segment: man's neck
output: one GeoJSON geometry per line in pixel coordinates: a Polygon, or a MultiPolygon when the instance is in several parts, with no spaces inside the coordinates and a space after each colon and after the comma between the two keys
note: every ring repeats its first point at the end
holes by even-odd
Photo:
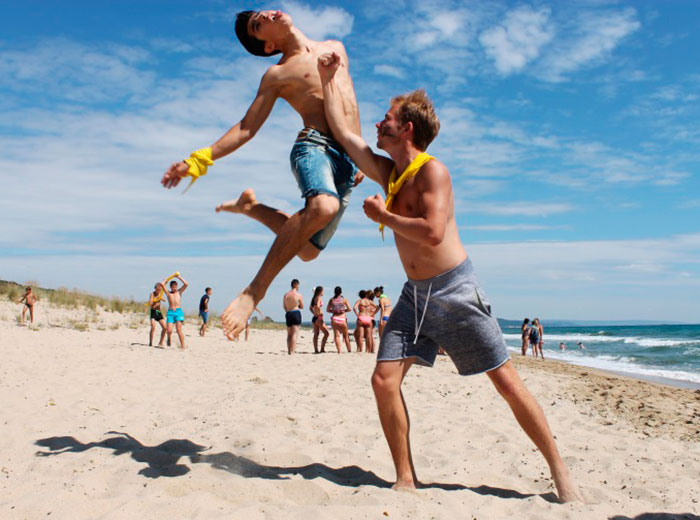
{"type": "Polygon", "coordinates": [[[398,144],[395,150],[386,150],[394,163],[398,175],[400,175],[409,165],[422,151],[416,148],[411,141],[406,140],[398,144]]]}
{"type": "Polygon", "coordinates": [[[307,38],[300,30],[295,27],[292,27],[287,35],[278,45],[279,50],[281,50],[284,57],[288,57],[292,55],[311,48],[316,42],[307,38]]]}

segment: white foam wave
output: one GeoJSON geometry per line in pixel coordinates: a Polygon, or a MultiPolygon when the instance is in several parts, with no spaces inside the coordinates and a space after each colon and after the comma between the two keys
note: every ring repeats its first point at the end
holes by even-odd
{"type": "MultiPolygon", "coordinates": [[[[589,343],[616,343],[634,344],[643,347],[669,347],[685,345],[690,346],[700,345],[700,340],[692,339],[643,338],[637,337],[611,336],[602,336],[595,334],[548,334],[545,330],[544,340],[550,344],[562,342],[575,344],[581,341],[585,346],[589,343]]],[[[522,337],[518,334],[504,334],[505,339],[520,343],[522,337]]]]}
{"type": "MultiPolygon", "coordinates": [[[[700,389],[700,373],[680,370],[661,369],[656,367],[642,366],[633,362],[630,358],[609,356],[605,355],[601,356],[592,356],[579,354],[577,351],[571,352],[565,352],[549,350],[545,350],[545,355],[550,358],[582,366],[615,372],[626,373],[632,375],[654,378],[663,378],[667,379],[695,383],[700,389]]],[[[508,348],[513,352],[520,352],[519,348],[513,348],[508,348]]]]}

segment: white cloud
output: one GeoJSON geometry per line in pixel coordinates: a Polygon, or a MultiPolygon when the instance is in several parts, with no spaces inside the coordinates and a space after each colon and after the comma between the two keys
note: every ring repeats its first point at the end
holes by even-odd
{"type": "Polygon", "coordinates": [[[405,76],[405,74],[401,68],[395,66],[384,64],[379,64],[374,66],[373,70],[375,74],[387,76],[391,76],[402,80],[405,76]]]}
{"type": "Polygon", "coordinates": [[[460,212],[473,213],[486,215],[509,216],[522,216],[541,217],[574,211],[575,207],[567,203],[552,203],[544,201],[529,201],[527,202],[490,202],[486,203],[466,202],[455,209],[460,212]]]}
{"type": "Polygon", "coordinates": [[[552,40],[554,36],[554,29],[549,20],[551,12],[549,8],[541,8],[536,10],[528,6],[522,6],[507,13],[502,24],[485,31],[480,35],[479,40],[488,56],[494,60],[496,68],[500,74],[507,75],[521,71],[527,64],[539,56],[541,48],[552,40]]]}
{"type": "Polygon", "coordinates": [[[309,5],[290,0],[284,0],[282,3],[283,10],[289,13],[295,26],[302,30],[307,37],[316,40],[324,40],[332,37],[340,39],[346,36],[352,32],[354,17],[342,8],[328,6],[320,8],[315,8],[309,5]]]}
{"type": "Polygon", "coordinates": [[[627,37],[639,29],[641,25],[637,18],[637,14],[633,7],[618,11],[607,10],[577,13],[576,19],[571,23],[572,27],[565,27],[559,32],[566,32],[568,36],[549,47],[549,51],[542,61],[539,68],[539,75],[543,80],[555,82],[565,81],[568,75],[585,66],[597,63],[605,58],[627,37]]]}

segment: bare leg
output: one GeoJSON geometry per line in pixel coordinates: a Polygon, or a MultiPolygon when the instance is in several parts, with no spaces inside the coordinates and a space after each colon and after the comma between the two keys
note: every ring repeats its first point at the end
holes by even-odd
{"type": "Polygon", "coordinates": [[[543,411],[533,396],[527,389],[517,373],[510,360],[500,367],[487,373],[489,377],[500,394],[508,403],[521,427],[538,448],[548,463],[557,491],[559,498],[562,502],[583,501],[578,488],[571,477],[567,468],[560,455],[543,411]]]}
{"type": "Polygon", "coordinates": [[[245,332],[245,341],[247,342],[249,338],[249,331],[250,327],[248,323],[246,323],[245,332]]]}
{"type": "Polygon", "coordinates": [[[313,337],[313,341],[314,353],[318,354],[319,353],[318,344],[319,331],[319,327],[314,323],[313,337]]]}
{"type": "Polygon", "coordinates": [[[410,428],[410,421],[401,390],[402,382],[414,359],[403,359],[405,360],[377,362],[372,378],[372,384],[378,409],[381,424],[390,449],[396,472],[396,482],[392,488],[415,488],[418,483],[412,459],[409,436],[410,428]]]}
{"type": "Polygon", "coordinates": [[[296,346],[297,337],[299,326],[295,325],[293,326],[287,327],[287,342],[288,354],[291,355],[295,352],[296,346]]]}
{"type": "Polygon", "coordinates": [[[327,341],[329,337],[329,332],[325,324],[322,324],[321,329],[324,335],[323,339],[322,339],[320,352],[325,354],[325,346],[327,341]]]}
{"type": "MultiPolygon", "coordinates": [[[[250,188],[243,191],[238,199],[226,201],[216,207],[216,212],[224,211],[241,214],[250,217],[268,227],[275,235],[279,235],[280,231],[284,225],[289,220],[290,216],[279,210],[261,203],[257,200],[253,189],[250,188]]],[[[302,260],[307,261],[318,256],[319,251],[311,244],[307,242],[298,254],[302,260]]]]}
{"type": "Polygon", "coordinates": [[[164,320],[161,319],[159,322],[161,326],[162,330],[161,329],[161,334],[160,338],[159,345],[161,348],[163,346],[164,340],[166,333],[166,327],[164,323],[164,320]]]}
{"type": "Polygon", "coordinates": [[[353,334],[356,344],[357,352],[362,352],[362,335],[361,337],[362,331],[361,327],[358,322],[353,333],[353,334]]]}
{"type": "Polygon", "coordinates": [[[167,337],[167,346],[171,346],[172,339],[172,330],[173,324],[171,323],[167,323],[167,327],[166,331],[167,337]]]}
{"type": "Polygon", "coordinates": [[[340,354],[341,352],[341,342],[340,344],[341,332],[340,327],[337,323],[332,320],[331,319],[331,324],[334,335],[334,342],[336,346],[337,350],[337,353],[340,354]]]}
{"type": "Polygon", "coordinates": [[[348,328],[347,323],[346,323],[342,325],[341,329],[343,336],[344,341],[346,345],[347,352],[350,353],[351,351],[351,347],[349,337],[349,332],[348,328]]]}
{"type": "Polygon", "coordinates": [[[151,325],[149,335],[149,346],[153,346],[153,339],[155,331],[155,320],[152,319],[151,321],[151,325]]]}
{"type": "Polygon", "coordinates": [[[306,207],[289,218],[281,228],[278,236],[273,243],[259,271],[253,280],[225,310],[221,317],[224,332],[228,339],[232,339],[243,331],[246,323],[257,304],[263,299],[270,284],[281,270],[308,242],[312,235],[330,222],[337,213],[339,206],[339,201],[334,196],[321,194],[307,199],[306,207]]]}
{"type": "Polygon", "coordinates": [[[176,329],[180,343],[181,347],[179,348],[184,349],[186,349],[185,345],[184,336],[182,329],[182,322],[178,321],[175,325],[176,325],[176,329]]]}
{"type": "Polygon", "coordinates": [[[33,324],[33,305],[29,308],[30,316],[30,323],[33,324]]]}

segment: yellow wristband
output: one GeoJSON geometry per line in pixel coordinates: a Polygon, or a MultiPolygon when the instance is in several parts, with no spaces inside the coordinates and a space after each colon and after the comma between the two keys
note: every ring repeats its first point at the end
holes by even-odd
{"type": "Polygon", "coordinates": [[[186,192],[197,179],[207,174],[207,167],[213,165],[211,146],[196,151],[191,154],[189,158],[184,160],[184,161],[189,167],[187,174],[193,178],[185,191],[186,192]]]}

